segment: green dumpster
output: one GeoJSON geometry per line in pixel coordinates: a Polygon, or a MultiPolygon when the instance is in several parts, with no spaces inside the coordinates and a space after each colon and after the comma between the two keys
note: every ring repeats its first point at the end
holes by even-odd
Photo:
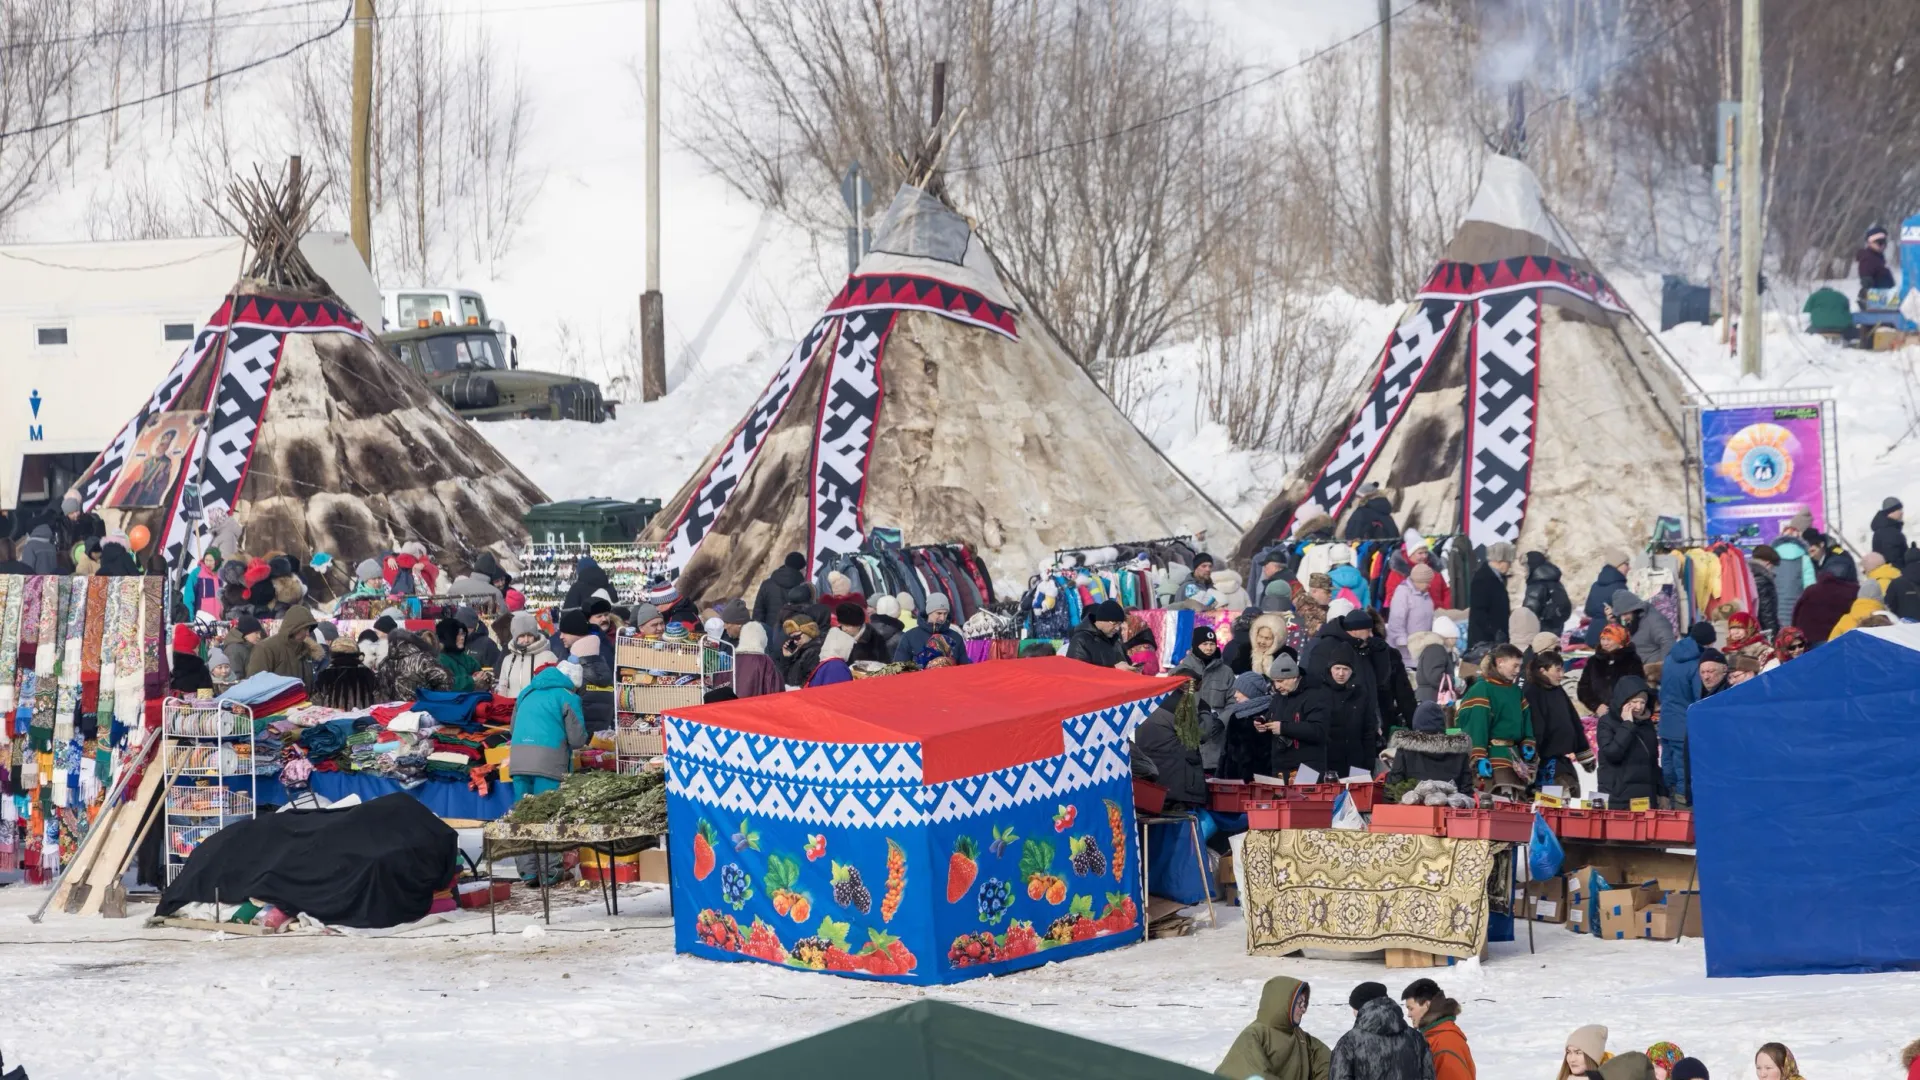
{"type": "Polygon", "coordinates": [[[585,498],[535,505],[525,512],[523,522],[534,543],[631,543],[662,506],[659,499],[644,499],[630,502],[607,498],[585,498]]]}

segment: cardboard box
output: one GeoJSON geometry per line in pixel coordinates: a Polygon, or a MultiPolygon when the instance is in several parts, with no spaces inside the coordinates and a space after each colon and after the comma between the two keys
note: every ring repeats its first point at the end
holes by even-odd
{"type": "Polygon", "coordinates": [[[654,848],[641,851],[637,857],[638,881],[666,884],[671,884],[667,852],[665,848],[654,848]]]}
{"type": "Polygon", "coordinates": [[[1674,892],[1667,894],[1666,900],[1650,907],[1643,913],[1646,917],[1645,936],[1657,940],[1673,940],[1679,937],[1702,938],[1704,934],[1699,893],[1674,892]]]}
{"type": "Polygon", "coordinates": [[[1556,878],[1550,880],[1527,882],[1524,887],[1524,893],[1534,920],[1554,924],[1566,922],[1568,917],[1567,884],[1564,879],[1556,878]]]}
{"type": "Polygon", "coordinates": [[[1236,879],[1232,853],[1221,855],[1217,868],[1216,875],[1217,884],[1224,885],[1236,884],[1236,879]]]}
{"type": "Polygon", "coordinates": [[[1580,899],[1591,899],[1587,895],[1588,883],[1592,874],[1597,874],[1606,885],[1617,885],[1626,879],[1621,868],[1614,865],[1597,863],[1581,867],[1567,874],[1565,878],[1569,901],[1580,899]]]}
{"type": "Polygon", "coordinates": [[[1619,940],[1646,936],[1646,909],[1660,903],[1664,895],[1657,885],[1649,884],[1631,888],[1604,890],[1598,896],[1600,936],[1604,939],[1619,940]]]}

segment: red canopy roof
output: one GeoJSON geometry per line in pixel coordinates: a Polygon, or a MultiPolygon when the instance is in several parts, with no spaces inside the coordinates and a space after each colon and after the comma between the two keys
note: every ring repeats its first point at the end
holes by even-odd
{"type": "Polygon", "coordinates": [[[696,723],[774,737],[829,743],[920,743],[924,783],[939,783],[1058,755],[1065,751],[1061,720],[1169,692],[1176,683],[1059,657],[984,662],[673,710],[672,715],[696,723]]]}

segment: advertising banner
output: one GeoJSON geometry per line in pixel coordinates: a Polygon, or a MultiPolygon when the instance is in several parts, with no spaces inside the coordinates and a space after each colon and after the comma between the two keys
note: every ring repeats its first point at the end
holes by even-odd
{"type": "Polygon", "coordinates": [[[1826,532],[1821,405],[1807,404],[1754,406],[1701,411],[1706,533],[1711,538],[1731,538],[1750,548],[1779,537],[1793,517],[1804,509],[1811,514],[1813,528],[1826,532]]]}

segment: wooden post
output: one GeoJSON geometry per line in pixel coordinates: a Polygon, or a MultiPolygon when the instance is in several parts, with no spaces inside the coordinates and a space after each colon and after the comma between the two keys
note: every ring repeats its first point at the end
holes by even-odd
{"type": "Polygon", "coordinates": [[[371,270],[370,171],[373,48],[372,39],[374,12],[373,0],[355,0],[353,45],[350,165],[350,222],[351,238],[363,261],[371,270]]]}
{"type": "Polygon", "coordinates": [[[664,304],[660,282],[660,236],[661,220],[660,161],[660,0],[646,0],[646,290],[641,299],[642,397],[644,401],[655,401],[667,393],[664,351],[664,304]]]}
{"type": "Polygon", "coordinates": [[[1759,376],[1763,373],[1761,342],[1763,327],[1759,296],[1759,280],[1765,235],[1760,157],[1762,133],[1761,0],[1744,0],[1742,34],[1743,38],[1742,127],[1739,163],[1741,222],[1741,316],[1740,355],[1742,376],[1759,376]]]}
{"type": "Polygon", "coordinates": [[[1393,298],[1392,217],[1392,176],[1391,172],[1392,102],[1391,79],[1392,57],[1391,34],[1392,0],[1379,0],[1380,36],[1376,146],[1376,196],[1378,203],[1378,238],[1376,248],[1376,301],[1389,304],[1393,298]]]}

